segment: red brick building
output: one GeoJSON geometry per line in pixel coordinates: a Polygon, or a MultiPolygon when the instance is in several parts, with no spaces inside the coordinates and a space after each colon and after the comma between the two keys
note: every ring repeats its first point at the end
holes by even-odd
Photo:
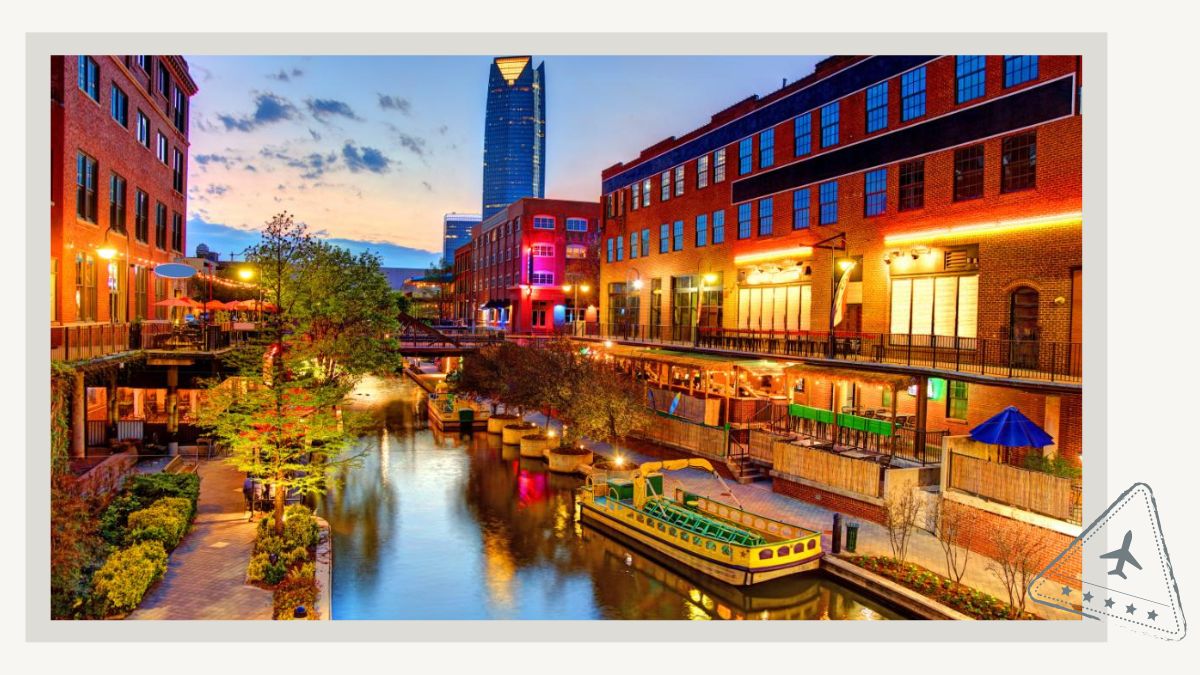
{"type": "Polygon", "coordinates": [[[183,58],[177,55],[83,56],[52,56],[51,81],[51,252],[50,289],[53,349],[99,340],[98,352],[121,351],[128,346],[128,324],[140,320],[166,319],[166,308],[156,308],[154,303],[173,294],[171,283],[152,274],[156,265],[182,257],[186,246],[186,208],[189,102],[198,89],[183,58]]]}
{"type": "MultiPolygon", "coordinates": [[[[1081,58],[1073,56],[947,56],[836,56],[820,62],[812,74],[764,97],[752,96],[718,113],[705,126],[646,148],[637,158],[602,171],[604,222],[601,245],[600,306],[603,335],[629,342],[676,342],[711,350],[765,352],[817,364],[905,373],[933,384],[912,396],[927,430],[958,436],[1012,404],[1055,437],[1047,452],[1081,462],[1082,176],[1081,58]]],[[[835,410],[890,406],[881,387],[810,380],[794,402],[835,410]]],[[[1014,452],[1006,461],[1021,466],[1024,452],[1014,452]]]]}
{"type": "Polygon", "coordinates": [[[464,325],[472,325],[478,313],[478,303],[475,299],[476,295],[473,271],[474,257],[472,243],[469,239],[466,243],[459,245],[454,252],[453,269],[453,285],[452,289],[453,301],[453,320],[464,325]]]}
{"type": "Polygon", "coordinates": [[[582,312],[577,320],[595,320],[594,308],[597,276],[596,250],[599,228],[600,205],[595,202],[526,198],[515,202],[482,222],[474,231],[471,242],[472,266],[470,271],[474,289],[473,305],[461,305],[464,314],[456,317],[469,323],[519,333],[546,333],[564,329],[574,319],[576,296],[582,312]]]}

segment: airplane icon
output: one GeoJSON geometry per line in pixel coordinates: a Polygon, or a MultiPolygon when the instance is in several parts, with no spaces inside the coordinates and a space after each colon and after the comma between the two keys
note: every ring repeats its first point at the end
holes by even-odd
{"type": "Polygon", "coordinates": [[[1130,529],[1124,536],[1121,548],[1098,556],[1103,559],[1113,559],[1118,560],[1115,569],[1108,572],[1108,575],[1115,575],[1119,576],[1123,579],[1127,579],[1124,569],[1125,564],[1128,563],[1140,571],[1142,567],[1131,553],[1129,549],[1132,541],[1133,534],[1130,529]]]}

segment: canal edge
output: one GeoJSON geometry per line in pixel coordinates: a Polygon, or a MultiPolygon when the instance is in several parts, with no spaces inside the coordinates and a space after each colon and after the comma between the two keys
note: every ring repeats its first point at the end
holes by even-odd
{"type": "Polygon", "coordinates": [[[821,559],[821,569],[836,578],[862,588],[896,606],[913,613],[922,619],[939,620],[956,620],[971,621],[975,619],[902,586],[888,579],[833,556],[827,555],[821,559]]]}
{"type": "Polygon", "coordinates": [[[317,610],[320,620],[332,620],[332,596],[331,592],[332,572],[332,550],[331,529],[329,523],[321,517],[315,517],[321,531],[320,538],[316,549],[315,574],[318,585],[317,610]]]}

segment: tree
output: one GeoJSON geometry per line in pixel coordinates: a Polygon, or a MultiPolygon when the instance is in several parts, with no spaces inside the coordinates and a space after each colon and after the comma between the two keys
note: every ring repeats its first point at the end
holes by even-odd
{"type": "MultiPolygon", "coordinates": [[[[369,342],[369,330],[353,336],[353,347],[348,347],[335,336],[325,333],[340,321],[353,320],[343,315],[350,307],[373,304],[377,291],[368,279],[368,294],[355,282],[338,288],[338,299],[314,305],[314,275],[330,284],[341,256],[323,249],[288,213],[280,213],[264,226],[259,244],[248,249],[247,260],[257,266],[264,296],[277,310],[265,315],[264,329],[247,349],[239,350],[231,361],[240,370],[238,379],[212,383],[208,390],[209,404],[200,412],[200,423],[210,429],[230,450],[229,463],[263,481],[274,493],[274,530],[282,534],[284,509],[288,493],[303,495],[324,492],[331,470],[357,459],[343,454],[353,438],[354,420],[339,408],[353,383],[353,374],[372,366],[371,358],[357,353],[369,342]],[[360,293],[370,297],[360,302],[360,293]]],[[[363,327],[355,323],[354,332],[363,327]]]]}
{"type": "Polygon", "coordinates": [[[567,339],[554,339],[536,350],[534,386],[538,389],[536,398],[543,409],[548,421],[556,410],[562,419],[564,428],[563,441],[564,445],[573,445],[579,438],[577,427],[569,417],[572,406],[577,398],[588,395],[587,388],[588,378],[593,372],[590,360],[581,354],[578,346],[567,339]]]}
{"type": "Polygon", "coordinates": [[[887,496],[884,501],[883,506],[884,526],[887,531],[894,558],[901,563],[905,562],[912,531],[916,524],[920,506],[911,489],[904,489],[898,496],[894,493],[887,496]]]}
{"type": "Polygon", "coordinates": [[[1007,522],[992,530],[993,559],[986,566],[1006,588],[1010,610],[1010,617],[1015,619],[1023,616],[1025,612],[1028,586],[1031,578],[1040,570],[1047,545],[1045,538],[1039,534],[1030,526],[1014,522],[1007,522]]]}
{"type": "Polygon", "coordinates": [[[926,516],[927,527],[937,538],[943,550],[948,577],[960,583],[968,563],[970,552],[965,540],[973,529],[976,518],[973,511],[946,499],[945,495],[940,495],[936,500],[929,504],[926,516]]]}
{"type": "Polygon", "coordinates": [[[581,378],[577,384],[566,408],[567,417],[572,423],[573,438],[585,436],[614,444],[624,437],[636,430],[644,428],[650,421],[650,416],[642,399],[643,391],[640,384],[628,378],[619,376],[608,366],[600,362],[588,359],[581,378]]]}

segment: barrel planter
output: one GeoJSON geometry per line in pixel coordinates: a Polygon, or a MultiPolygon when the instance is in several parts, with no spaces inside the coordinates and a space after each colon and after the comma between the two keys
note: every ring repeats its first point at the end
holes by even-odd
{"type": "Polygon", "coordinates": [[[545,457],[546,452],[550,445],[551,441],[550,437],[541,432],[523,435],[520,439],[520,456],[528,458],[536,458],[541,459],[545,457]]]}
{"type": "Polygon", "coordinates": [[[607,478],[626,479],[631,479],[633,473],[639,466],[636,462],[625,461],[618,465],[611,460],[605,459],[600,460],[592,463],[592,469],[598,472],[602,472],[606,474],[607,478]]]}
{"type": "Polygon", "coordinates": [[[549,449],[547,456],[549,470],[558,473],[577,473],[580,467],[590,464],[593,458],[593,453],[585,448],[565,447],[557,447],[549,449]]]}
{"type": "Polygon", "coordinates": [[[502,443],[510,445],[520,445],[521,438],[534,432],[538,428],[535,424],[528,422],[511,422],[502,428],[502,443]]]}
{"type": "Polygon", "coordinates": [[[505,425],[521,422],[518,416],[510,414],[499,414],[490,416],[487,423],[487,432],[491,434],[501,434],[505,425]]]}

